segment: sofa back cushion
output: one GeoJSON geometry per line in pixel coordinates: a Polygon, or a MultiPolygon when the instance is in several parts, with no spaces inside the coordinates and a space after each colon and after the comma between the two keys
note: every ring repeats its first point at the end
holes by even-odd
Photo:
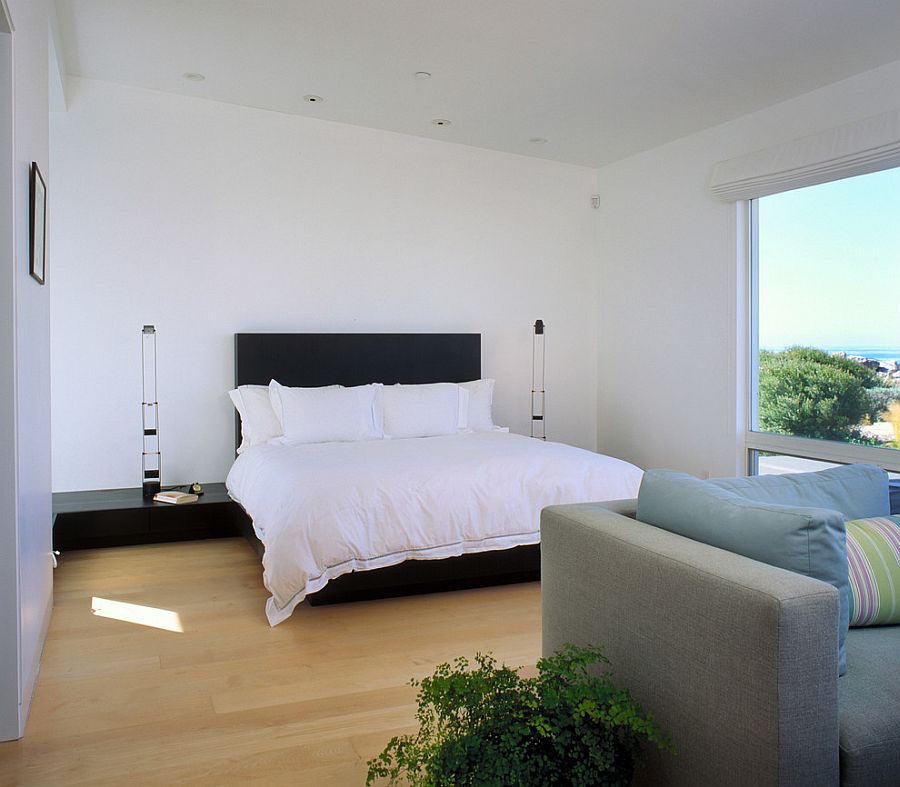
{"type": "Polygon", "coordinates": [[[887,473],[882,469],[872,465],[854,464],[813,472],[733,478],[711,479],[708,483],[743,497],[760,502],[768,502],[782,505],[833,509],[841,512],[846,520],[890,516],[889,483],[887,473]]]}
{"type": "Polygon", "coordinates": [[[644,474],[638,498],[637,519],[683,536],[742,555],[749,558],[827,582],[836,587],[840,595],[839,631],[835,632],[839,642],[839,675],[847,669],[844,642],[848,628],[850,599],[844,518],[842,512],[822,507],[787,505],[753,500],[712,483],[678,472],[663,470],[649,470],[644,474]]]}

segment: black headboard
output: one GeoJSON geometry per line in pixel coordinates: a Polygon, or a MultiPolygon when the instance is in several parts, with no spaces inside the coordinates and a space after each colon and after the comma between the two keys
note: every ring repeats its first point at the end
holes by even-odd
{"type": "Polygon", "coordinates": [[[235,385],[267,385],[272,378],[284,385],[295,387],[313,387],[336,384],[347,386],[362,385],[374,382],[416,384],[440,382],[463,382],[481,378],[481,334],[353,334],[349,333],[313,334],[235,333],[235,385]]]}

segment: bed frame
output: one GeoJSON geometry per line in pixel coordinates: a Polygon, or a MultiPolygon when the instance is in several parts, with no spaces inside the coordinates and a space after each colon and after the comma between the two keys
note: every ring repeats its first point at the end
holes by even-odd
{"type": "MultiPolygon", "coordinates": [[[[481,378],[481,334],[311,334],[235,333],[235,385],[267,385],[272,378],[287,386],[312,387],[336,384],[348,386],[368,384],[373,382],[415,384],[470,381],[481,378]]],[[[348,574],[331,581],[321,590],[306,598],[312,606],[316,605],[537,580],[540,576],[540,545],[529,545],[437,560],[409,560],[394,566],[348,574]]],[[[256,537],[249,519],[245,514],[241,530],[261,557],[264,547],[256,537]]],[[[240,439],[240,423],[236,417],[236,447],[240,439]]]]}

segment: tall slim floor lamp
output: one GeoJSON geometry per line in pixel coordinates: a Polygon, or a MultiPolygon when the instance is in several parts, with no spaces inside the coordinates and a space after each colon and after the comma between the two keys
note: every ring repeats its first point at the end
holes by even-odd
{"type": "Polygon", "coordinates": [[[145,325],[142,330],[142,367],[143,385],[142,408],[143,433],[142,468],[142,485],[144,498],[151,498],[161,489],[161,465],[156,374],[156,335],[155,326],[145,325]]]}
{"type": "Polygon", "coordinates": [[[538,319],[534,325],[532,390],[531,394],[532,406],[532,437],[544,440],[546,439],[545,423],[545,399],[544,378],[545,370],[544,355],[545,326],[542,320],[538,319]]]}

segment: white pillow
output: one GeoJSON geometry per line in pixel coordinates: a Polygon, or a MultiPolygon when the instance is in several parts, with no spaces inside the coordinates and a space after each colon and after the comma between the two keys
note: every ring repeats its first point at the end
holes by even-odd
{"type": "Polygon", "coordinates": [[[495,379],[483,379],[460,384],[460,388],[469,394],[468,413],[466,428],[475,431],[490,431],[494,429],[494,424],[492,418],[492,401],[495,379]]]}
{"type": "Polygon", "coordinates": [[[461,398],[460,387],[453,383],[436,383],[434,384],[385,386],[381,392],[384,432],[384,437],[397,438],[409,438],[435,436],[457,433],[461,422],[461,398]]]}
{"type": "Polygon", "coordinates": [[[468,390],[458,385],[457,384],[458,394],[458,420],[457,425],[459,431],[467,430],[468,414],[470,399],[470,394],[468,390]]]}
{"type": "Polygon", "coordinates": [[[284,386],[273,380],[266,388],[266,395],[269,399],[272,411],[278,422],[279,430],[278,436],[283,436],[283,431],[282,427],[283,419],[283,406],[281,396],[273,396],[271,393],[271,384],[274,382],[280,389],[284,389],[290,391],[316,391],[333,390],[343,388],[341,385],[335,385],[307,388],[299,388],[284,386]]]}
{"type": "Polygon", "coordinates": [[[240,416],[242,441],[237,450],[238,455],[247,448],[281,435],[282,431],[281,425],[271,405],[268,386],[252,385],[244,385],[227,392],[240,416]]]}
{"type": "Polygon", "coordinates": [[[345,388],[338,386],[315,388],[292,388],[283,386],[273,379],[268,387],[273,410],[280,421],[283,431],[282,443],[346,442],[379,439],[384,436],[376,421],[376,396],[382,385],[376,384],[345,388]]]}

